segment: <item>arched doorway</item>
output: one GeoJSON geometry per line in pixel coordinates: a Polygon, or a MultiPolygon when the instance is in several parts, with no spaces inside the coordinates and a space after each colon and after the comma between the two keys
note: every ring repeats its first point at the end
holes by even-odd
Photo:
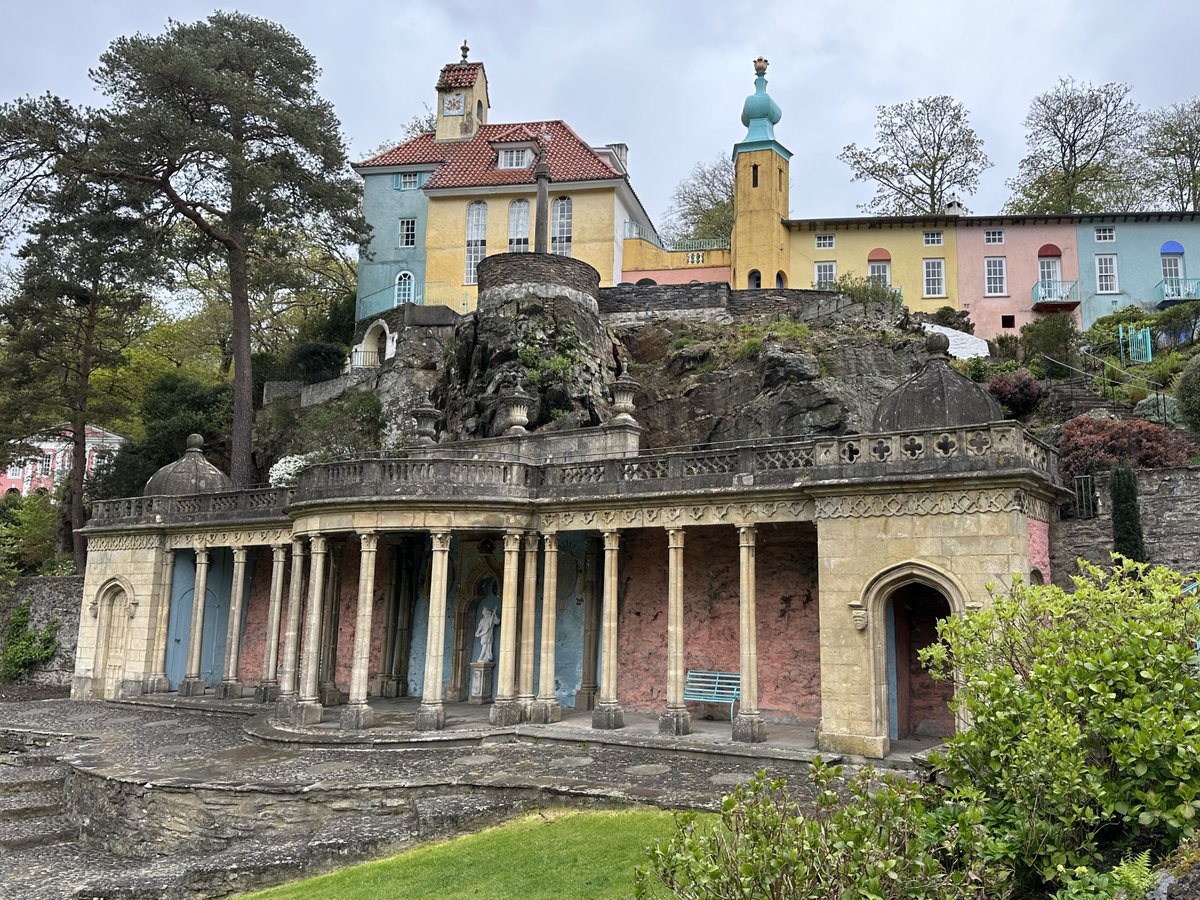
{"type": "MultiPolygon", "coordinates": [[[[490,607],[498,614],[501,607],[500,587],[502,579],[501,564],[489,552],[480,555],[463,580],[464,590],[456,595],[450,681],[446,693],[447,700],[467,700],[470,674],[469,665],[479,657],[479,641],[474,638],[484,609],[490,607]]],[[[492,660],[499,661],[500,628],[495,627],[492,638],[492,660]]],[[[489,698],[495,696],[497,673],[493,668],[492,684],[488,693],[489,698]]],[[[486,540],[480,544],[492,544],[486,540]]]]}
{"type": "Polygon", "coordinates": [[[915,738],[944,737],[953,733],[955,722],[948,705],[954,694],[951,682],[934,680],[919,659],[919,651],[937,641],[937,621],[951,615],[950,605],[942,593],[928,584],[915,582],[896,588],[886,601],[888,712],[888,734],[891,741],[915,738]]]}
{"type": "Polygon", "coordinates": [[[129,589],[116,582],[109,582],[98,591],[96,645],[96,653],[91,693],[94,698],[107,699],[121,696],[121,686],[124,679],[128,638],[128,625],[132,607],[129,589]]]}

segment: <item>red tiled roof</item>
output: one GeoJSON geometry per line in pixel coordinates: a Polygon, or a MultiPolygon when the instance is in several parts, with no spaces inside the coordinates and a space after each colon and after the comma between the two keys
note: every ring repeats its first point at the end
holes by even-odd
{"type": "Polygon", "coordinates": [[[520,169],[497,170],[497,153],[491,144],[536,139],[545,143],[552,182],[603,180],[622,177],[593,151],[568,125],[560,120],[527,123],[484,125],[469,141],[434,140],[433,133],[427,133],[358,164],[357,168],[442,163],[425,185],[427,189],[534,184],[533,165],[520,169]]]}
{"type": "Polygon", "coordinates": [[[440,90],[455,88],[466,88],[474,85],[478,75],[483,69],[483,64],[479,62],[461,62],[446,64],[441,70],[435,89],[440,90]]]}

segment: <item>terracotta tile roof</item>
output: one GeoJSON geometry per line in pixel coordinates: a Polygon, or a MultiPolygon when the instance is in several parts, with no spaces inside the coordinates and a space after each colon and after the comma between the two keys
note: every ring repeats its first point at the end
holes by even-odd
{"type": "Polygon", "coordinates": [[[472,87],[475,83],[478,75],[483,69],[483,64],[479,62],[461,62],[444,65],[440,73],[436,86],[436,90],[472,87]]]}
{"type": "Polygon", "coordinates": [[[533,165],[520,169],[497,170],[497,155],[491,144],[534,139],[545,141],[552,182],[564,182],[613,179],[623,177],[593,151],[564,121],[551,121],[482,126],[474,137],[465,141],[435,141],[432,133],[427,133],[358,164],[357,168],[436,163],[442,163],[425,185],[427,189],[534,184],[533,165]]]}

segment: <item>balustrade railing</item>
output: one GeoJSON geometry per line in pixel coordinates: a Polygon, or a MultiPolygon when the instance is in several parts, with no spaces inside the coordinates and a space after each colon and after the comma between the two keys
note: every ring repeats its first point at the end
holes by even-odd
{"type": "Polygon", "coordinates": [[[284,518],[292,491],[289,487],[260,487],[235,491],[198,495],[174,496],[151,496],[94,501],[90,525],[119,524],[130,522],[149,523],[162,520],[192,517],[197,521],[284,518]]]}
{"type": "Polygon", "coordinates": [[[1161,308],[1177,303],[1200,299],[1200,278],[1192,278],[1175,277],[1163,279],[1155,285],[1155,294],[1161,308]]]}
{"type": "Polygon", "coordinates": [[[730,243],[729,239],[711,238],[688,238],[673,240],[664,240],[652,230],[632,221],[626,220],[624,238],[643,240],[665,251],[673,252],[717,250],[730,250],[730,243]]]}
{"type": "Polygon", "coordinates": [[[1081,301],[1080,291],[1078,281],[1047,280],[1040,280],[1033,285],[1032,292],[1032,303],[1034,310],[1045,311],[1052,308],[1075,308],[1081,301]]]}

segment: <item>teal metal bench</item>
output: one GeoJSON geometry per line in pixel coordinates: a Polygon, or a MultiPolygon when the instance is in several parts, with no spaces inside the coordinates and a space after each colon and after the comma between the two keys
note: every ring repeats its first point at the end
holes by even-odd
{"type": "Polygon", "coordinates": [[[684,689],[684,701],[690,701],[720,703],[729,703],[731,723],[734,718],[733,709],[734,703],[740,700],[740,674],[735,672],[727,672],[696,670],[687,670],[684,689]]]}

